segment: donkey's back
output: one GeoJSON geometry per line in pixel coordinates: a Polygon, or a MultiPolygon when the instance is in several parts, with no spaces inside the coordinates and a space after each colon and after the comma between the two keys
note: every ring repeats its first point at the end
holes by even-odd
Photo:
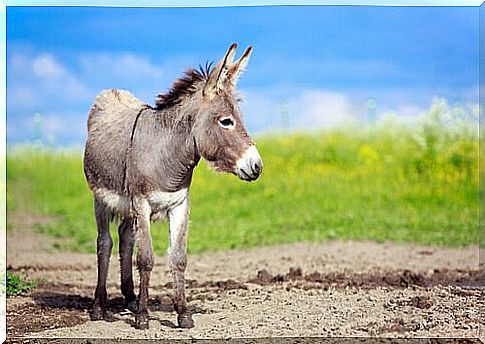
{"type": "Polygon", "coordinates": [[[89,113],[88,122],[88,136],[85,148],[84,159],[84,171],[89,185],[91,189],[105,188],[123,195],[124,189],[124,176],[126,165],[127,148],[131,138],[133,128],[138,114],[149,106],[145,104],[136,98],[129,92],[122,90],[111,89],[102,91],[98,96],[89,113]]]}

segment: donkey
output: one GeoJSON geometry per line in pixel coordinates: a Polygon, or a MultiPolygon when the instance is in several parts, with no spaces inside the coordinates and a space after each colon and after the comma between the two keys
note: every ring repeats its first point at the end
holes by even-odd
{"type": "Polygon", "coordinates": [[[106,282],[112,246],[109,224],[115,217],[119,218],[119,248],[121,271],[121,290],[125,300],[125,306],[135,314],[135,328],[148,329],[148,291],[150,276],[154,263],[150,231],[150,222],[168,217],[170,235],[169,266],[173,279],[174,292],[173,299],[179,328],[189,328],[195,326],[185,298],[185,273],[187,262],[186,250],[188,230],[189,200],[189,189],[194,169],[202,156],[216,171],[236,174],[242,180],[255,181],[263,170],[262,159],[244,125],[235,89],[238,78],[246,66],[252,52],[252,47],[247,48],[241,57],[234,62],[237,44],[232,44],[221,61],[213,68],[209,64],[204,68],[190,69],[179,79],[175,81],[167,93],[159,94],[153,107],[143,103],[128,92],[120,90],[105,90],[99,94],[88,115],[88,136],[84,152],[84,174],[94,195],[94,210],[98,233],[97,240],[97,285],[90,314],[92,320],[104,319],[107,297],[106,282]],[[135,242],[137,246],[136,261],[140,277],[138,300],[135,295],[132,273],[132,259],[135,242]]]}

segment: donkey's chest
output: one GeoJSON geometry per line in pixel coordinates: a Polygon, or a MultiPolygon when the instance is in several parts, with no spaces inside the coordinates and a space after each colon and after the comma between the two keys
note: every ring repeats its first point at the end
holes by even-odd
{"type": "MultiPolygon", "coordinates": [[[[183,202],[188,196],[188,189],[185,188],[174,192],[154,191],[144,196],[137,196],[145,199],[149,205],[150,211],[151,220],[160,220],[166,217],[167,212],[183,202]]],[[[96,198],[104,204],[109,210],[118,215],[125,216],[132,216],[133,211],[132,206],[133,203],[129,195],[121,195],[115,191],[104,188],[100,188],[93,190],[96,198]]]]}

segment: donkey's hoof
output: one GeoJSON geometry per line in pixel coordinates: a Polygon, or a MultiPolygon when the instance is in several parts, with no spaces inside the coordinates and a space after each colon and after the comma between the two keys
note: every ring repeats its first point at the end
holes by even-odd
{"type": "Polygon", "coordinates": [[[141,330],[146,330],[149,328],[148,313],[144,312],[136,315],[135,320],[135,328],[141,330]]]}
{"type": "Polygon", "coordinates": [[[177,320],[178,320],[178,324],[180,328],[193,328],[194,326],[194,322],[190,314],[179,314],[177,320]]]}
{"type": "Polygon", "coordinates": [[[138,304],[136,300],[131,300],[133,301],[125,302],[125,308],[132,312],[133,313],[138,313],[138,304]]]}
{"type": "Polygon", "coordinates": [[[94,306],[90,309],[89,314],[91,321],[95,321],[102,320],[105,318],[105,313],[104,309],[98,306],[94,306]]]}

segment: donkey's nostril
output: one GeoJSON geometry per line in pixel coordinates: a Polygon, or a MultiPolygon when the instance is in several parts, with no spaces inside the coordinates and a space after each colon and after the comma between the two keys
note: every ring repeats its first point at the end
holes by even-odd
{"type": "Polygon", "coordinates": [[[260,163],[257,162],[252,165],[252,169],[255,174],[259,174],[261,172],[262,166],[260,163]]]}

